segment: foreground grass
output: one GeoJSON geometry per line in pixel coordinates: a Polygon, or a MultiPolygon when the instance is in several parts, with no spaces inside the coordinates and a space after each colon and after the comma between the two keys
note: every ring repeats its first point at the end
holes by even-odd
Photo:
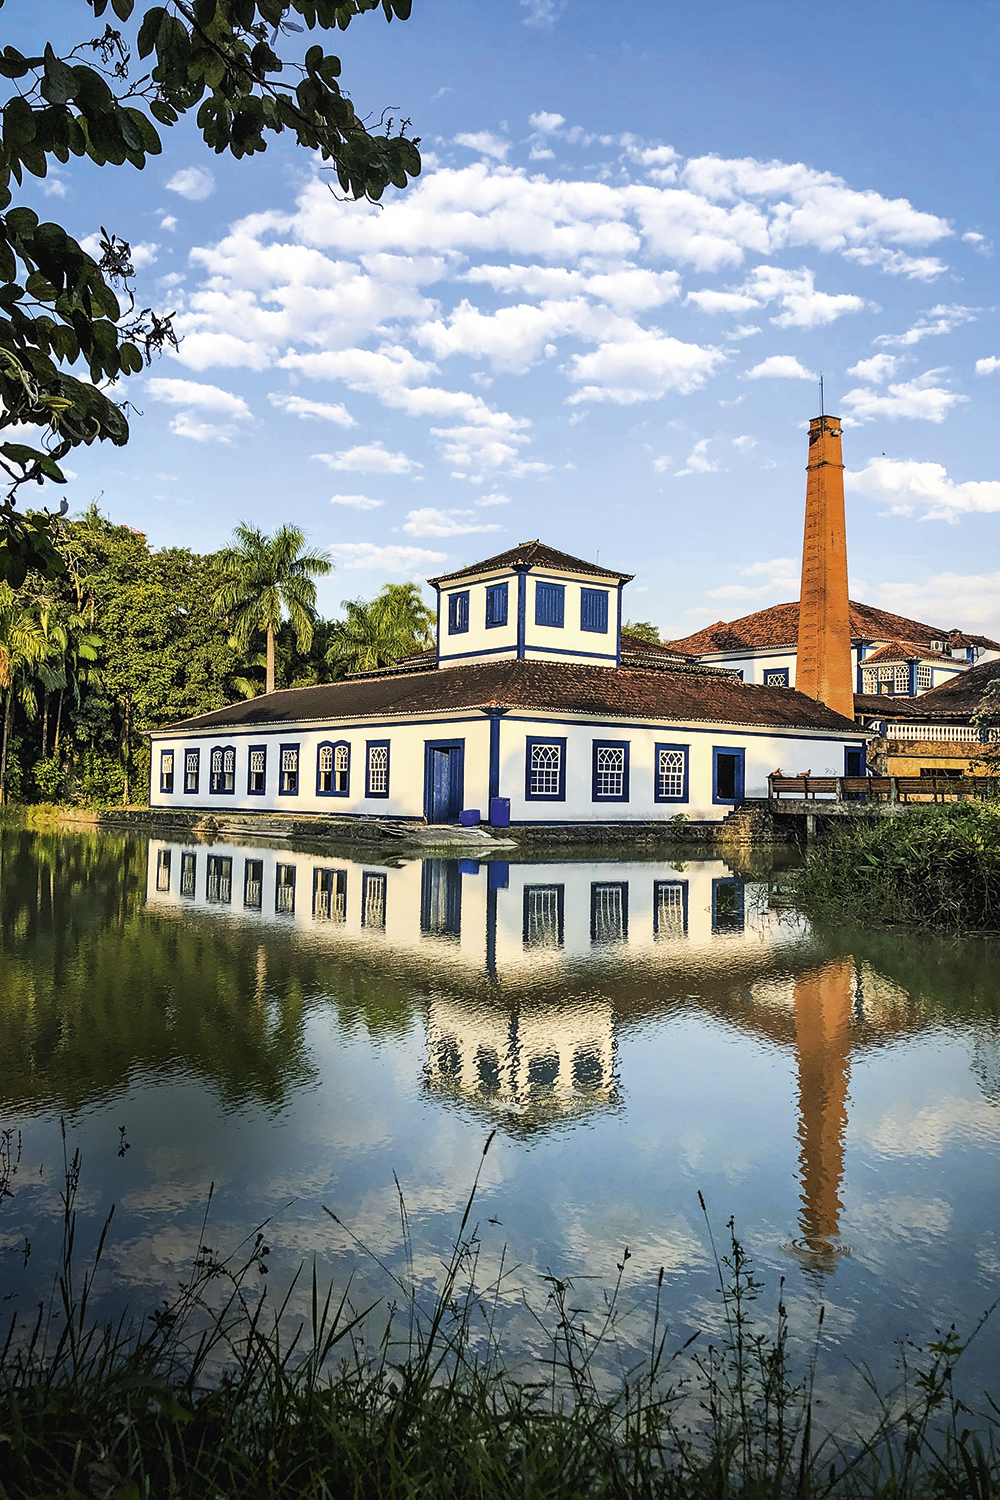
{"type": "Polygon", "coordinates": [[[288,1299],[270,1312],[252,1288],[266,1269],[267,1247],[258,1233],[243,1260],[218,1260],[204,1247],[172,1306],[158,1308],[141,1328],[96,1325],[87,1315],[94,1275],[112,1219],[106,1222],[94,1265],[77,1287],[73,1278],[79,1157],[67,1166],[59,1297],[31,1328],[12,1323],[0,1356],[0,1496],[138,1500],[142,1497],[222,1497],[493,1500],[602,1500],[606,1497],[694,1500],[769,1497],[883,1497],[887,1500],[987,1500],[1000,1494],[1000,1468],[989,1415],[975,1422],[955,1396],[951,1377],[962,1347],[952,1331],[918,1358],[893,1402],[872,1395],[873,1417],[867,1436],[839,1444],[813,1430],[814,1355],[797,1378],[792,1371],[784,1307],[770,1332],[755,1323],[754,1302],[761,1287],[730,1223],[728,1254],[716,1257],[725,1332],[717,1347],[696,1335],[671,1352],[656,1293],[646,1350],[623,1367],[619,1304],[626,1250],[615,1287],[593,1310],[581,1308],[571,1283],[550,1277],[545,1329],[552,1354],[528,1380],[506,1372],[495,1325],[502,1274],[488,1286],[477,1286],[478,1244],[470,1217],[477,1189],[473,1186],[438,1296],[425,1309],[415,1284],[395,1281],[400,1300],[373,1352],[363,1330],[376,1311],[321,1297],[313,1276],[308,1317],[289,1332],[288,1299]],[[606,1389],[607,1354],[618,1353],[620,1378],[606,1389]]]}
{"type": "Polygon", "coordinates": [[[920,925],[953,930],[1000,929],[1000,801],[914,806],[899,818],[874,820],[849,825],[812,850],[805,869],[796,878],[797,901],[811,915],[829,921],[920,925]]]}

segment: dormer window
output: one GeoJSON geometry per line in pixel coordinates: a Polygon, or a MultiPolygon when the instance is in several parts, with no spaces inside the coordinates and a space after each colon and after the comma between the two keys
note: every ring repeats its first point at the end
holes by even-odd
{"type": "Polygon", "coordinates": [[[535,625],[563,628],[565,612],[565,585],[538,581],[535,590],[535,625]]]}
{"type": "Polygon", "coordinates": [[[448,622],[449,634],[466,633],[469,628],[469,591],[464,591],[449,596],[448,605],[448,622]]]}

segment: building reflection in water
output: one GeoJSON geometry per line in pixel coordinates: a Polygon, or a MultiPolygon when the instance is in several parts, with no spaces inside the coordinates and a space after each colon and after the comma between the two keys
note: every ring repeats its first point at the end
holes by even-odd
{"type": "Polygon", "coordinates": [[[369,866],[323,854],[217,845],[209,848],[150,842],[147,904],[199,911],[261,928],[276,923],[369,962],[401,964],[427,995],[424,1086],[431,1096],[521,1137],[622,1107],[617,1067],[618,1032],[653,1011],[672,984],[685,1003],[794,1053],[797,1074],[798,1152],[801,1206],[795,1252],[818,1273],[830,1270],[837,1258],[850,1060],[862,1031],[853,963],[842,959],[815,968],[815,956],[789,957],[804,935],[800,924],[770,910],[766,884],[739,879],[722,861],[482,863],[431,858],[394,867],[369,866]],[[782,982],[774,984],[777,949],[790,950],[782,982]]]}

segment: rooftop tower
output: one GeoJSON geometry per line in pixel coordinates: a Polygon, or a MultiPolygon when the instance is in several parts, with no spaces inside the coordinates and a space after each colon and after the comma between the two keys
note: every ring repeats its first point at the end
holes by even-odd
{"type": "Polygon", "coordinates": [[[849,610],[844,492],[840,418],[824,415],[810,421],[806,504],[797,651],[796,684],[798,690],[848,718],[854,718],[854,686],[852,678],[850,617],[849,610]]]}

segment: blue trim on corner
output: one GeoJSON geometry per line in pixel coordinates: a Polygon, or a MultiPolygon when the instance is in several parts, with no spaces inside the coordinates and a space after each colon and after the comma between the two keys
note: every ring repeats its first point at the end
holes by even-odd
{"type": "Polygon", "coordinates": [[[621,661],[622,606],[623,584],[619,582],[617,590],[617,614],[616,637],[616,651],[615,656],[616,662],[616,666],[620,667],[621,661]]]}
{"type": "Polygon", "coordinates": [[[493,712],[490,716],[489,767],[488,796],[492,799],[500,796],[500,731],[501,715],[493,712]]]}
{"type": "Polygon", "coordinates": [[[743,799],[745,788],[745,749],[741,747],[713,746],[712,787],[712,804],[735,806],[743,799]],[[720,755],[736,756],[734,798],[723,798],[718,795],[718,760],[720,755]]]}
{"type": "Polygon", "coordinates": [[[604,738],[592,740],[592,803],[627,803],[630,799],[630,742],[626,740],[614,740],[604,738]],[[620,748],[624,750],[623,794],[616,796],[598,796],[597,787],[597,762],[599,749],[603,747],[620,748]]]}
{"type": "Polygon", "coordinates": [[[654,803],[687,803],[689,799],[689,759],[690,745],[676,743],[655,743],[653,768],[654,778],[654,803]],[[679,751],[683,753],[683,788],[681,796],[668,796],[659,794],[659,754],[660,750],[679,751]]]}
{"type": "Polygon", "coordinates": [[[440,587],[435,584],[436,603],[435,618],[435,647],[437,660],[440,660],[441,612],[441,608],[440,587]]]}
{"type": "Polygon", "coordinates": [[[523,660],[525,653],[526,623],[527,575],[527,570],[523,567],[518,569],[517,638],[516,650],[518,660],[523,660]]]}
{"type": "Polygon", "coordinates": [[[566,755],[567,741],[566,737],[548,736],[526,736],[525,747],[525,802],[564,802],[566,798],[565,788],[566,776],[566,755]],[[547,745],[556,744],[561,747],[559,774],[559,789],[557,794],[535,794],[531,792],[531,750],[537,744],[547,745]]]}

